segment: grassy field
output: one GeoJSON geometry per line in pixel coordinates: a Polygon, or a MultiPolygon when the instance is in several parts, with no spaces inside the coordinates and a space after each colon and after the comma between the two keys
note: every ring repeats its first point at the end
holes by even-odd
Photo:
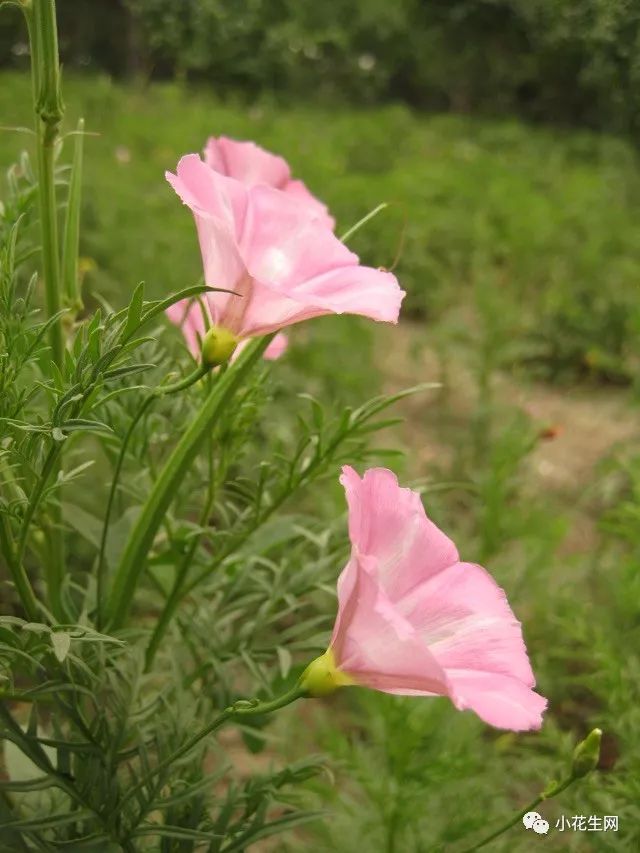
{"type": "MultiPolygon", "coordinates": [[[[82,113],[90,133],[86,146],[87,175],[83,250],[90,268],[87,284],[121,299],[122,290],[145,278],[154,293],[179,288],[200,274],[192,224],[162,177],[184,152],[201,150],[207,135],[220,133],[255,140],[285,155],[318,195],[329,203],[344,231],[382,201],[391,205],[351,241],[367,262],[396,267],[409,296],[405,314],[434,321],[464,311],[459,331],[462,336],[477,325],[468,321],[497,313],[495,334],[506,341],[499,358],[561,380],[587,374],[619,382],[632,381],[639,354],[640,309],[635,295],[640,277],[640,224],[635,214],[640,203],[640,170],[635,152],[619,139],[533,128],[513,122],[489,122],[450,116],[419,118],[402,107],[357,111],[342,109],[324,113],[300,107],[277,111],[268,104],[221,104],[206,94],[194,95],[174,86],[124,91],[105,78],[66,80],[67,130],[82,113]]],[[[28,125],[30,91],[27,77],[4,75],[0,92],[0,114],[4,126],[28,125]]],[[[28,139],[5,130],[0,136],[2,162],[11,162],[28,139]]]]}
{"type": "MultiPolygon", "coordinates": [[[[293,331],[293,351],[274,372],[285,389],[313,391],[328,407],[363,400],[381,386],[388,390],[436,379],[443,387],[402,404],[406,423],[385,440],[408,451],[401,473],[424,486],[429,510],[453,535],[467,559],[484,562],[505,588],[522,623],[542,693],[550,698],[550,712],[541,735],[518,737],[490,732],[469,715],[455,714],[444,700],[412,702],[357,691],[315,711],[313,724],[292,743],[281,728],[267,758],[298,751],[303,744],[329,753],[338,783],[328,784],[334,816],[277,849],[316,849],[349,853],[358,847],[390,853],[462,848],[458,839],[498,823],[562,772],[574,742],[596,724],[606,731],[600,771],[560,800],[541,807],[552,826],[563,815],[619,815],[619,833],[552,832],[543,844],[563,850],[637,850],[640,843],[638,735],[640,556],[636,523],[640,517],[640,458],[632,445],[639,432],[634,387],[640,350],[640,168],[634,151],[618,139],[449,116],[419,117],[400,107],[320,113],[297,106],[275,112],[270,104],[225,103],[171,86],[132,91],[99,79],[66,81],[67,129],[83,114],[91,134],[86,141],[85,243],[86,297],[98,291],[118,305],[142,278],[154,296],[189,286],[201,273],[192,220],[162,178],[181,154],[200,149],[209,133],[251,138],[285,155],[314,191],[330,204],[342,232],[382,201],[390,206],[354,237],[351,244],[370,264],[394,266],[408,294],[404,325],[395,331],[343,318],[321,321],[293,331]]],[[[0,116],[5,127],[28,123],[29,80],[6,75],[0,78],[0,116]]],[[[7,131],[0,134],[0,159],[9,164],[29,139],[7,131]]],[[[533,842],[517,827],[491,850],[528,850],[533,842]]]]}

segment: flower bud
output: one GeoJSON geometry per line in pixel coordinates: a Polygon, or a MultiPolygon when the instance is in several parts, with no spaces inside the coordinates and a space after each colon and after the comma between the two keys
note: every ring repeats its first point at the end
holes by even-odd
{"type": "Polygon", "coordinates": [[[223,364],[228,361],[238,345],[238,340],[235,335],[225,328],[214,326],[208,330],[204,337],[202,344],[202,364],[207,367],[215,367],[223,364]]]}
{"type": "Polygon", "coordinates": [[[299,680],[299,685],[310,697],[319,697],[331,694],[341,687],[355,684],[354,680],[336,667],[334,654],[330,648],[322,655],[313,660],[306,668],[299,680]]]}
{"type": "Polygon", "coordinates": [[[587,736],[587,737],[576,746],[573,755],[571,771],[572,778],[579,778],[587,775],[596,768],[599,760],[602,732],[600,728],[594,728],[587,736]]]}

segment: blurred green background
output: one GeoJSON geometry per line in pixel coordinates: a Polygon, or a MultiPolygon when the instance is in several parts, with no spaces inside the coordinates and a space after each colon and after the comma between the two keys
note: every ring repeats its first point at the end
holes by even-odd
{"type": "MultiPolygon", "coordinates": [[[[390,205],[348,242],[369,264],[393,267],[408,294],[399,328],[385,328],[344,317],[313,322],[291,331],[292,349],[272,370],[283,395],[310,390],[330,409],[423,381],[440,381],[441,389],[402,403],[405,424],[387,435],[386,443],[406,450],[405,462],[393,463],[405,481],[423,486],[428,509],[455,539],[466,559],[483,562],[504,586],[523,627],[541,691],[551,702],[542,734],[518,737],[493,732],[439,700],[414,702],[356,691],[319,710],[293,743],[285,730],[255,764],[308,747],[329,753],[337,780],[326,784],[333,815],[277,849],[427,851],[489,829],[560,773],[573,742],[597,724],[606,730],[600,772],[559,801],[540,807],[553,829],[542,844],[562,850],[637,850],[640,846],[640,703],[640,466],[637,401],[640,348],[640,172],[636,146],[640,84],[640,2],[636,0],[481,0],[311,3],[306,0],[183,0],[79,0],[58,3],[68,133],[82,114],[88,123],[82,245],[85,297],[89,307],[98,293],[120,306],[142,278],[155,296],[193,284],[202,272],[192,219],[162,178],[183,153],[200,150],[211,133],[247,138],[281,154],[336,215],[339,235],[382,201],[390,205]],[[619,833],[557,832],[553,824],[562,815],[619,814],[619,833]]],[[[31,114],[26,39],[16,10],[0,12],[0,157],[7,168],[29,144],[31,114]]],[[[529,850],[534,842],[518,827],[487,850],[529,850]]],[[[318,513],[344,510],[338,489],[333,500],[317,501],[318,513]]],[[[173,334],[176,358],[185,358],[180,338],[173,334]]]]}

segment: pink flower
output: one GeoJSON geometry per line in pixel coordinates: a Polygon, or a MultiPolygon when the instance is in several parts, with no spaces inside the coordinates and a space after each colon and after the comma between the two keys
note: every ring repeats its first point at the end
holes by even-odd
{"type": "MultiPolygon", "coordinates": [[[[359,265],[358,259],[296,195],[263,185],[247,186],[238,180],[219,174],[195,155],[187,155],[180,160],[176,175],[167,172],[167,178],[181,199],[194,213],[203,260],[206,284],[235,291],[231,293],[210,293],[205,297],[215,325],[226,329],[240,340],[269,333],[310,318],[333,313],[356,313],[381,321],[396,322],[404,293],[391,273],[359,265]]],[[[193,336],[199,322],[196,313],[200,310],[196,302],[185,317],[185,334],[193,336]]],[[[178,306],[171,313],[175,322],[178,306]]]]}
{"type": "Polygon", "coordinates": [[[205,163],[217,172],[240,181],[248,187],[260,185],[271,186],[293,196],[306,205],[311,212],[333,230],[335,222],[325,205],[313,196],[302,181],[292,179],[290,167],[282,157],[271,153],[250,141],[238,141],[222,136],[218,138],[210,137],[204,150],[205,163]]]}
{"type": "Polygon", "coordinates": [[[502,590],[481,566],[461,562],[455,545],[426,515],[419,494],[399,487],[395,474],[385,469],[369,469],[361,479],[353,469],[345,465],[341,479],[349,505],[349,532],[352,545],[351,557],[338,582],[338,614],[328,652],[311,664],[301,680],[303,686],[318,686],[317,695],[344,684],[357,684],[394,694],[448,696],[458,709],[470,708],[487,723],[501,728],[523,730],[540,728],[547,701],[531,689],[535,684],[519,625],[502,590]]]}

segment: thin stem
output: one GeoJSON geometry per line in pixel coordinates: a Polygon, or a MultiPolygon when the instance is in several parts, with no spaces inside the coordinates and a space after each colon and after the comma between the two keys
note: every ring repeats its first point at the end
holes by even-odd
{"type": "Polygon", "coordinates": [[[34,622],[39,620],[39,609],[37,599],[21,561],[16,559],[9,522],[6,516],[3,512],[0,516],[0,545],[22,604],[29,619],[34,622]]]}
{"type": "Polygon", "coordinates": [[[29,502],[23,518],[18,542],[17,553],[17,558],[21,563],[24,557],[30,525],[40,501],[45,488],[53,471],[57,469],[57,464],[61,446],[60,442],[56,442],[51,448],[48,453],[43,466],[36,485],[34,489],[31,493],[29,502]]]}
{"type": "Polygon", "coordinates": [[[266,702],[261,702],[257,700],[240,700],[227,708],[210,723],[194,735],[179,748],[160,762],[148,775],[127,791],[120,804],[120,809],[135,794],[149,784],[152,778],[166,769],[186,755],[205,738],[217,730],[227,721],[244,717],[259,716],[271,713],[282,708],[307,695],[305,690],[297,683],[291,690],[281,696],[266,702]]]}
{"type": "MultiPolygon", "coordinates": [[[[49,603],[52,611],[56,617],[64,621],[61,593],[62,589],[64,561],[64,544],[62,539],[61,518],[61,506],[53,505],[51,514],[52,526],[49,531],[49,551],[48,558],[43,562],[49,603]]],[[[23,566],[25,551],[30,525],[50,477],[54,476],[59,469],[59,459],[61,451],[61,443],[56,443],[49,451],[36,486],[31,495],[22,523],[17,548],[16,561],[19,566],[23,566]]]]}
{"type": "Polygon", "coordinates": [[[116,464],[106,507],[101,536],[97,568],[96,613],[96,626],[100,632],[103,627],[103,604],[105,584],[105,561],[106,547],[112,511],[120,475],[130,440],[138,423],[154,400],[154,396],[150,395],[141,404],[131,421],[122,443],[116,464]]]}
{"type": "MultiPolygon", "coordinates": [[[[174,584],[160,617],[155,626],[146,657],[146,671],[149,671],[162,638],[166,632],[171,620],[182,600],[209,575],[218,568],[225,558],[243,544],[294,492],[302,484],[298,481],[293,488],[285,488],[273,501],[270,507],[255,519],[253,524],[239,537],[234,539],[216,556],[211,565],[202,571],[183,588],[183,582],[186,576],[186,572],[177,574],[174,584]]],[[[339,443],[339,438],[328,445],[323,454],[316,459],[304,472],[307,481],[310,474],[321,465],[339,443]]]]}
{"type": "Polygon", "coordinates": [[[209,372],[209,367],[201,366],[182,380],[172,384],[158,387],[143,401],[130,424],[121,446],[109,494],[102,530],[98,560],[97,577],[97,628],[101,631],[103,618],[102,611],[105,583],[105,557],[107,540],[111,516],[120,475],[130,440],[137,425],[147,410],[156,399],[188,388],[209,372]]]}
{"type": "Polygon", "coordinates": [[[575,781],[576,777],[571,776],[560,783],[556,783],[540,794],[513,817],[492,833],[470,847],[465,849],[460,853],[470,853],[483,847],[507,831],[515,825],[521,822],[523,817],[529,812],[533,810],[542,802],[556,796],[566,789],[575,781]]]}
{"type": "Polygon", "coordinates": [[[162,521],[184,477],[206,436],[210,433],[219,417],[226,409],[238,388],[263,353],[273,336],[267,335],[249,345],[231,369],[221,376],[194,419],[168,458],[159,474],[128,538],[114,580],[110,599],[107,604],[106,626],[111,630],[121,627],[127,617],[139,578],[144,570],[146,559],[162,521]]]}

